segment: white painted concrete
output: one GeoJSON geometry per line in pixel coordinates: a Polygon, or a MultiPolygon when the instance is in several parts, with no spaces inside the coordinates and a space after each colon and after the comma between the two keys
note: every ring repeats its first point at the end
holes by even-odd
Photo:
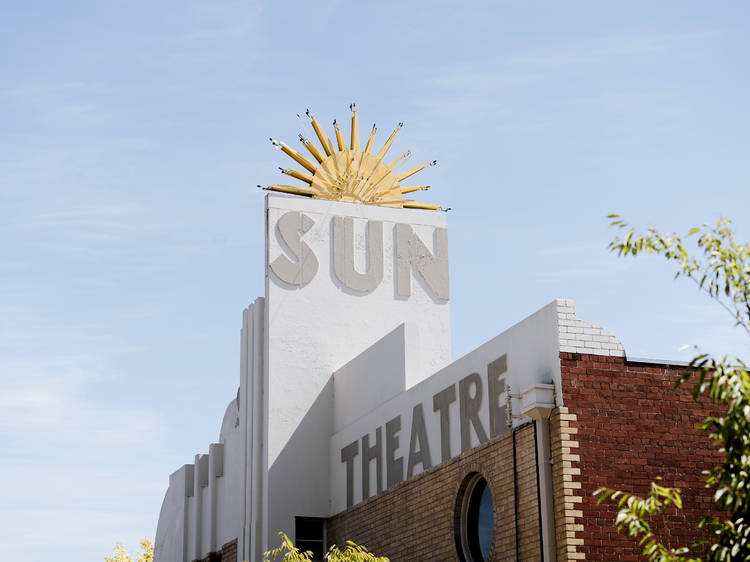
{"type": "Polygon", "coordinates": [[[269,540],[275,542],[277,531],[283,530],[293,537],[294,515],[325,516],[330,508],[328,488],[328,437],[330,433],[332,404],[331,373],[406,321],[418,331],[418,348],[408,351],[416,357],[405,384],[410,387],[446,364],[450,359],[449,302],[435,296],[419,275],[411,271],[411,296],[398,296],[396,284],[397,258],[394,245],[396,224],[408,224],[432,253],[437,230],[445,228],[445,213],[397,209],[275,195],[266,197],[267,212],[267,265],[285,259],[293,262],[302,256],[300,285],[287,284],[267,266],[266,289],[266,322],[267,336],[266,367],[269,383],[268,396],[269,540]],[[334,217],[353,218],[354,268],[364,274],[368,260],[365,232],[368,220],[382,222],[382,281],[370,292],[355,291],[344,286],[334,273],[333,242],[334,217]],[[290,212],[297,212],[301,241],[285,244],[276,223],[290,212]],[[309,267],[304,261],[315,261],[317,269],[309,267]],[[313,476],[320,476],[321,480],[310,486],[313,476]]]}
{"type": "Polygon", "coordinates": [[[216,478],[217,499],[216,522],[216,540],[217,548],[241,535],[242,525],[242,495],[238,493],[238,487],[242,481],[245,468],[239,406],[236,399],[231,401],[225,413],[220,434],[219,442],[224,444],[224,467],[223,476],[216,478]]]}
{"type": "MultiPolygon", "coordinates": [[[[614,334],[576,318],[573,301],[555,301],[455,362],[449,364],[449,308],[444,265],[437,244],[446,237],[444,213],[382,208],[274,195],[267,198],[266,299],[259,298],[243,312],[240,340],[240,386],[223,417],[218,443],[170,476],[156,532],[155,549],[157,562],[191,562],[238,538],[238,559],[259,561],[279,529],[294,537],[294,516],[328,517],[362,500],[365,445],[374,452],[379,439],[381,452],[367,463],[370,495],[379,490],[377,465],[381,473],[380,487],[386,488],[395,481],[400,461],[404,479],[414,475],[493,436],[533,417],[537,422],[541,497],[551,503],[547,417],[552,408],[564,402],[560,384],[560,350],[618,356],[625,353],[614,334]],[[289,212],[297,213],[285,228],[288,235],[302,234],[290,245],[283,242],[276,231],[277,220],[289,212]],[[383,233],[381,264],[372,261],[381,244],[366,240],[367,221],[378,221],[368,232],[383,233]],[[267,265],[279,259],[287,281],[282,281],[267,265]],[[334,216],[346,239],[333,245],[334,216]],[[407,244],[396,249],[393,235],[398,228],[407,244]],[[331,253],[340,251],[336,268],[331,253]]],[[[542,513],[547,552],[552,552],[551,510],[542,513]]]]}
{"type": "MultiPolygon", "coordinates": [[[[502,356],[507,355],[507,371],[503,377],[511,389],[511,401],[515,426],[529,419],[520,413],[520,391],[536,383],[553,384],[559,388],[560,378],[557,325],[557,300],[500,335],[444,368],[429,378],[382,404],[376,405],[366,393],[349,396],[348,401],[354,401],[365,415],[333,434],[330,440],[330,482],[331,514],[347,508],[346,487],[346,464],[341,461],[341,450],[352,442],[359,441],[366,434],[373,435],[377,427],[384,428],[388,421],[400,416],[401,426],[397,456],[404,458],[405,472],[409,448],[413,407],[422,404],[430,451],[431,466],[441,463],[441,432],[439,414],[433,410],[433,396],[451,385],[456,385],[456,400],[450,407],[450,457],[461,453],[459,389],[458,382],[467,376],[477,372],[485,382],[489,364],[502,356]]],[[[354,503],[362,501],[361,464],[361,453],[354,459],[354,503]]],[[[489,403],[485,384],[478,416],[489,437],[489,403]]],[[[470,433],[472,447],[481,444],[477,435],[473,429],[470,433]]],[[[499,397],[500,405],[505,403],[506,393],[499,397]]],[[[422,471],[422,466],[418,466],[415,475],[422,471]]],[[[387,354],[392,350],[383,350],[387,354]]]]}
{"type": "Polygon", "coordinates": [[[402,323],[409,322],[418,327],[421,345],[417,352],[422,369],[406,382],[409,387],[448,363],[450,356],[449,308],[447,301],[437,301],[416,277],[412,281],[412,293],[409,298],[397,297],[395,292],[393,232],[397,223],[409,223],[429,247],[436,228],[445,228],[445,213],[398,209],[274,195],[267,195],[267,263],[286,253],[275,228],[280,217],[289,211],[298,211],[315,222],[303,237],[318,260],[318,273],[307,285],[300,287],[285,284],[267,269],[266,286],[268,345],[267,368],[271,378],[269,409],[269,464],[273,463],[333,371],[402,323]],[[345,290],[333,273],[331,236],[333,220],[335,216],[354,217],[355,266],[364,269],[366,256],[364,231],[367,220],[383,221],[384,279],[374,291],[363,294],[345,290]]]}
{"type": "Polygon", "coordinates": [[[169,476],[169,486],[162,504],[155,540],[155,559],[161,562],[183,562],[187,557],[186,549],[188,538],[187,527],[188,512],[186,507],[189,489],[193,484],[193,465],[185,465],[169,476]]]}
{"type": "Polygon", "coordinates": [[[418,356],[408,351],[419,348],[417,328],[409,324],[402,324],[333,373],[334,406],[333,411],[333,434],[355,422],[367,412],[370,406],[384,403],[406,391],[406,382],[412,372],[419,371],[418,356]]]}
{"type": "Polygon", "coordinates": [[[251,528],[259,528],[258,522],[267,508],[262,502],[267,495],[263,485],[267,468],[262,455],[265,428],[263,401],[263,299],[258,299],[243,312],[243,326],[241,332],[241,362],[240,385],[235,399],[227,406],[221,426],[218,443],[209,445],[209,455],[196,455],[194,463],[184,466],[170,476],[169,485],[163,502],[155,539],[155,558],[161,562],[187,562],[202,558],[234,539],[238,539],[239,555],[243,560],[261,560],[266,541],[254,539],[265,536],[265,532],[251,532],[251,528]]]}

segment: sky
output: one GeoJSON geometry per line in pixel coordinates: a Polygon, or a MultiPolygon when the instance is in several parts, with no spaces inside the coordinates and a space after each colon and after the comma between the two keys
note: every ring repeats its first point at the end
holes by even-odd
{"type": "Polygon", "coordinates": [[[726,314],[659,258],[621,259],[608,253],[608,213],[619,213],[640,229],[651,223],[677,233],[724,216],[734,218],[740,241],[749,238],[750,6],[745,2],[335,2],[175,1],[0,2],[0,478],[4,483],[0,511],[1,557],[19,561],[102,560],[120,540],[132,551],[146,534],[153,537],[169,474],[217,439],[223,414],[239,383],[239,335],[242,308],[264,292],[263,194],[255,185],[278,182],[287,159],[269,145],[271,135],[295,146],[297,132],[312,133],[298,114],[310,108],[324,124],[349,118],[349,103],[356,102],[364,129],[377,122],[380,143],[398,122],[406,123],[391,153],[411,149],[417,161],[437,159],[439,164],[419,174],[432,190],[418,198],[449,206],[452,354],[455,360],[558,297],[574,299],[579,317],[616,333],[630,357],[690,360],[683,345],[750,358],[747,339],[726,314]]]}

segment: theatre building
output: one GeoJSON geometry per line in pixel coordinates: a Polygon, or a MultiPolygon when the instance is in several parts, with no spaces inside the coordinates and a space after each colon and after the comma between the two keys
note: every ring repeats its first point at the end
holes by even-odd
{"type": "MultiPolygon", "coordinates": [[[[216,442],[170,475],[155,539],[156,562],[261,561],[265,550],[277,545],[279,530],[320,559],[330,545],[352,540],[392,560],[633,560],[637,545],[615,533],[613,505],[598,505],[590,494],[601,485],[643,493],[656,475],[682,489],[686,509],[667,523],[673,545],[693,543],[695,523],[712,502],[699,473],[716,461],[705,437],[694,428],[707,413],[693,403],[688,390],[672,390],[682,366],[630,360],[616,336],[577,317],[571,300],[553,301],[455,361],[450,354],[450,297],[446,213],[426,208],[345,202],[303,193],[299,195],[271,193],[266,196],[266,289],[242,314],[239,390],[226,408],[216,442]]],[[[487,279],[474,287],[491,301],[498,283],[487,279]]],[[[327,160],[340,154],[322,140],[327,160]]],[[[352,141],[349,153],[368,154],[352,141]]]]}

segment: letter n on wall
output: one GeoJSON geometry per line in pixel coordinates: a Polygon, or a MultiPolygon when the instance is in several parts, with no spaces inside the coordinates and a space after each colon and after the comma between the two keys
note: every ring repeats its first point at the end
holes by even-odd
{"type": "Polygon", "coordinates": [[[396,287],[398,296],[407,297],[411,295],[411,274],[412,268],[417,271],[435,298],[445,301],[449,300],[448,242],[446,228],[435,228],[433,237],[434,241],[434,252],[430,252],[422,241],[409,224],[398,223],[395,227],[395,235],[397,266],[396,271],[396,287]]]}

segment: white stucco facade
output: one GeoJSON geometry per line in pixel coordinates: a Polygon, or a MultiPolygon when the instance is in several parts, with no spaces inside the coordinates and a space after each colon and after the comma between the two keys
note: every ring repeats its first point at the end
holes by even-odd
{"type": "Polygon", "coordinates": [[[446,216],[441,212],[385,208],[269,194],[266,200],[266,294],[242,312],[240,389],[227,408],[216,444],[171,475],[156,534],[157,562],[183,562],[202,559],[236,537],[239,560],[259,560],[281,530],[293,537],[296,516],[325,518],[503,432],[561,403],[559,352],[568,349],[596,349],[598,354],[623,355],[622,347],[613,335],[576,318],[572,302],[558,299],[456,361],[450,362],[450,324],[446,216]]]}

